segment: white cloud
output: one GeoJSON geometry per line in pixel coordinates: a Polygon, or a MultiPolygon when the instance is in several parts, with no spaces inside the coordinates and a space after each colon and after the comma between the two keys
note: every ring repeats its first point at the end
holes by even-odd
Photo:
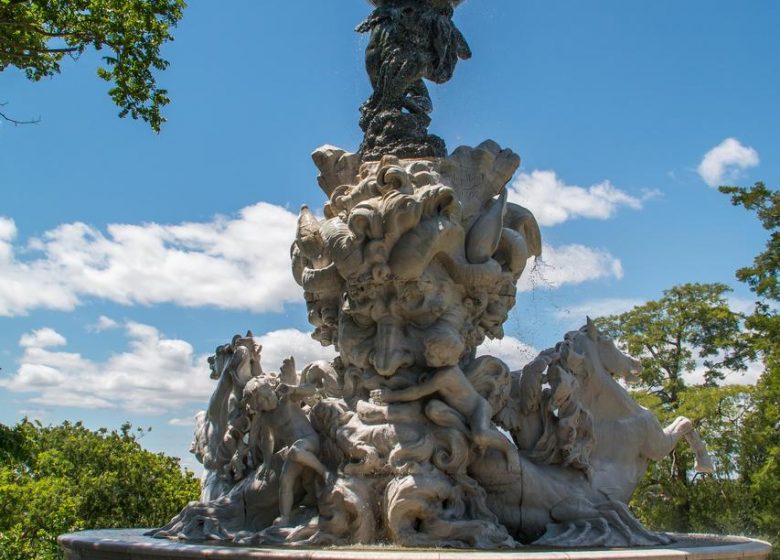
{"type": "Polygon", "coordinates": [[[332,360],[337,354],[332,346],[324,347],[318,342],[311,338],[310,334],[296,329],[283,329],[270,332],[255,339],[264,347],[261,354],[261,361],[264,371],[272,372],[278,371],[281,364],[284,359],[291,356],[295,358],[296,366],[299,371],[308,363],[321,359],[332,360]]]}
{"type": "Polygon", "coordinates": [[[518,283],[518,290],[527,291],[540,288],[547,289],[556,289],[566,284],[578,284],[588,281],[609,278],[621,279],[624,275],[621,261],[605,250],[592,248],[578,244],[572,244],[556,247],[544,245],[541,259],[530,261],[528,267],[518,283]]]}
{"type": "Polygon", "coordinates": [[[195,418],[193,415],[192,417],[176,418],[171,418],[168,422],[169,425],[179,427],[185,427],[194,428],[195,424],[195,418]]]}
{"type": "Polygon", "coordinates": [[[16,237],[17,231],[14,221],[6,217],[0,216],[0,262],[10,257],[12,248],[11,243],[16,237]]]}
{"type": "MultiPolygon", "coordinates": [[[[166,338],[152,326],[127,321],[123,326],[128,338],[128,349],[97,362],[78,353],[50,349],[51,343],[56,338],[51,333],[60,337],[63,345],[66,339],[51,329],[43,328],[22,337],[24,351],[17,371],[7,379],[0,379],[0,387],[14,392],[32,393],[27,402],[45,406],[62,406],[80,408],[122,409],[136,414],[155,415],[170,413],[193,404],[205,407],[216,383],[210,377],[205,355],[197,356],[190,344],[183,340],[166,338]]],[[[306,333],[293,329],[268,332],[256,338],[263,346],[262,362],[266,371],[277,371],[284,357],[294,354],[299,370],[310,361],[322,358],[331,359],[335,354],[332,348],[323,348],[306,333]]],[[[194,421],[179,418],[169,423],[176,425],[194,421]]]]}
{"type": "Polygon", "coordinates": [[[19,345],[23,347],[32,347],[45,348],[65,345],[67,342],[64,336],[50,328],[41,328],[22,335],[19,341],[19,345]]]}
{"type": "Polygon", "coordinates": [[[125,327],[129,340],[129,347],[126,351],[112,355],[104,361],[96,362],[78,353],[48,349],[45,338],[36,345],[34,336],[27,339],[17,372],[11,378],[0,380],[0,386],[15,392],[34,393],[29,402],[47,406],[62,406],[84,408],[121,408],[131,412],[145,414],[161,414],[192,401],[205,402],[213,389],[205,357],[195,358],[191,345],[184,341],[164,338],[154,327],[128,322],[125,327]]]}
{"type": "Polygon", "coordinates": [[[754,148],[742,145],[736,138],[728,138],[706,153],[698,168],[698,173],[710,187],[716,187],[726,182],[734,181],[739,178],[741,171],[758,165],[760,161],[758,152],[754,148]]]}
{"type": "Polygon", "coordinates": [[[14,221],[0,217],[0,316],[15,316],[36,308],[72,310],[87,296],[125,304],[146,304],[171,303],[183,306],[211,306],[260,312],[280,309],[285,302],[299,301],[301,292],[290,273],[289,248],[294,236],[296,216],[283,208],[264,202],[243,209],[233,218],[215,217],[211,222],[164,225],[152,223],[140,225],[109,225],[105,233],[82,223],[64,224],[31,241],[27,249],[41,253],[37,258],[20,260],[12,243],[16,233],[14,221]]]}
{"type": "Polygon", "coordinates": [[[106,316],[101,315],[94,324],[87,326],[87,330],[90,332],[98,333],[118,328],[120,327],[120,324],[116,321],[106,316]]]}
{"type": "MultiPolygon", "coordinates": [[[[289,247],[294,236],[296,215],[282,208],[264,202],[243,209],[233,218],[216,217],[210,222],[177,224],[109,225],[105,233],[82,223],[65,224],[44,233],[21,250],[13,244],[17,228],[12,220],[0,217],[0,316],[17,316],[38,308],[72,310],[86,298],[98,298],[126,305],[170,303],[183,306],[205,306],[261,312],[280,310],[285,303],[301,301],[301,289],[295,284],[290,270],[289,247]],[[28,257],[37,252],[32,258],[18,258],[18,252],[28,257]]],[[[578,245],[546,246],[543,260],[520,288],[529,289],[534,282],[550,288],[607,277],[623,277],[620,261],[605,251],[578,245]]],[[[116,327],[116,320],[101,316],[88,330],[97,332],[116,327]]],[[[639,204],[638,200],[618,193],[611,204],[639,204]]],[[[577,215],[587,215],[583,209],[577,215]]]]}
{"type": "Polygon", "coordinates": [[[49,412],[44,409],[22,409],[18,411],[19,415],[33,421],[38,421],[43,422],[48,416],[49,412]]]}
{"type": "Polygon", "coordinates": [[[15,259],[13,241],[16,237],[16,227],[13,220],[0,216],[0,316],[11,316],[24,313],[30,308],[72,309],[78,301],[71,289],[63,284],[64,278],[59,278],[45,266],[45,261],[39,261],[37,266],[20,263],[15,259]]]}
{"type": "Polygon", "coordinates": [[[752,314],[755,309],[755,300],[731,296],[732,297],[727,297],[728,305],[731,310],[735,312],[740,313],[747,315],[752,314]]]}
{"type": "Polygon", "coordinates": [[[506,336],[502,339],[498,340],[487,340],[477,348],[477,355],[489,355],[500,359],[506,363],[512,371],[518,370],[535,358],[539,354],[538,350],[516,338],[511,336],[506,336]]]}
{"type": "Polygon", "coordinates": [[[510,186],[508,192],[510,201],[522,205],[532,211],[540,224],[544,226],[554,226],[574,218],[608,219],[616,213],[619,207],[624,206],[635,209],[641,209],[645,200],[658,195],[659,191],[647,191],[640,197],[635,197],[615,187],[607,180],[587,188],[567,185],[552,170],[536,170],[530,173],[520,173],[510,186]]]}
{"type": "MultiPolygon", "coordinates": [[[[758,379],[764,371],[764,367],[762,363],[758,361],[748,362],[746,371],[734,371],[726,373],[725,380],[717,382],[720,385],[755,385],[758,379]]],[[[706,369],[703,365],[699,365],[694,371],[684,374],[683,378],[685,382],[692,385],[701,384],[705,383],[705,373],[706,369]]]]}
{"type": "Polygon", "coordinates": [[[636,306],[645,303],[644,300],[632,298],[606,298],[596,300],[588,301],[569,307],[557,309],[555,313],[556,318],[565,322],[572,327],[578,327],[584,325],[587,317],[595,318],[624,313],[636,306]]]}

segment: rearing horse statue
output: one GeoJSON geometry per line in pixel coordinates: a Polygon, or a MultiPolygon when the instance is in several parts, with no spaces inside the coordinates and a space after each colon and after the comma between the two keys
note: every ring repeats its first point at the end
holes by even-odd
{"type": "Polygon", "coordinates": [[[208,361],[211,371],[211,378],[217,380],[217,386],[210,399],[207,410],[199,412],[196,416],[195,438],[191,450],[197,460],[203,464],[205,469],[201,499],[205,501],[217,498],[231,488],[222,469],[230,462],[230,457],[221,452],[221,445],[230,421],[240,414],[239,406],[244,387],[249,380],[261,374],[260,359],[261,346],[255,342],[251,330],[244,338],[239,335],[234,336],[230,344],[219,346],[208,361]]]}
{"type": "Polygon", "coordinates": [[[688,418],[680,416],[664,429],[652,412],[638,404],[615,378],[634,380],[642,367],[639,361],[621,352],[612,339],[599,332],[595,324],[588,318],[586,326],[566,334],[563,344],[569,348],[566,366],[579,382],[578,400],[592,414],[595,443],[590,457],[593,487],[626,504],[646,470],[649,460],[657,461],[668,455],[683,437],[689,443],[696,455],[695,471],[703,473],[713,473],[714,466],[704,444],[688,418]]]}
{"type": "Polygon", "coordinates": [[[487,492],[488,505],[515,538],[541,545],[572,546],[628,546],[669,543],[668,535],[646,531],[626,507],[650,460],[661,460],[685,437],[696,453],[696,469],[700,472],[712,472],[713,464],[690,419],[681,416],[664,429],[650,411],[635,402],[616,378],[634,380],[641,363],[623,353],[589,320],[581,329],[567,333],[563,341],[542,353],[519,372],[512,372],[512,387],[508,404],[493,419],[510,433],[519,451],[520,473],[503,470],[501,454],[490,453],[470,464],[469,471],[487,492]]]}

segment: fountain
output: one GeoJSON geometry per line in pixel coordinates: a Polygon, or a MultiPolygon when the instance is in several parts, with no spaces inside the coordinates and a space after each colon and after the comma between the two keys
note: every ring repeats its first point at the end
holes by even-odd
{"type": "Polygon", "coordinates": [[[60,537],[67,558],[464,558],[475,554],[454,549],[496,550],[502,558],[564,558],[622,558],[728,558],[768,556],[769,546],[751,539],[662,534],[643,527],[626,505],[651,460],[664,458],[682,438],[696,451],[698,472],[713,471],[705,446],[686,417],[664,428],[615,379],[631,380],[640,363],[623,353],[588,320],[522,367],[477,352],[484,339],[500,338],[527,263],[542,254],[541,233],[532,212],[507,200],[506,186],[521,162],[518,155],[492,141],[447,152],[443,140],[427,132],[432,106],[424,80],[441,83],[452,77],[457,61],[471,56],[466,40],[452,21],[455,0],[372,0],[375,10],[356,30],[370,34],[365,62],[374,92],[362,106],[360,124],[366,136],[356,153],[325,145],[312,154],[325,200],[322,218],[302,207],[291,252],[292,274],[302,288],[315,340],[338,351],[338,358],[297,367],[292,357],[271,372],[261,365],[262,349],[249,332],[218,348],[209,362],[216,387],[206,410],[199,414],[193,451],[206,470],[202,496],[163,527],[149,531],[95,531],[60,537]]]}

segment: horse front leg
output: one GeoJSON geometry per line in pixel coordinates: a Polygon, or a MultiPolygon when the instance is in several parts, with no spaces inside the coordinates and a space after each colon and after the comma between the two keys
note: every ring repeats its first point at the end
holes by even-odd
{"type": "Polygon", "coordinates": [[[694,451],[696,459],[695,460],[695,471],[699,473],[712,474],[715,470],[713,461],[703,441],[696,430],[692,428],[689,432],[685,434],[685,439],[694,451]]]}
{"type": "Polygon", "coordinates": [[[681,416],[677,418],[668,426],[664,429],[664,433],[673,440],[671,448],[675,446],[680,437],[684,437],[686,441],[695,453],[695,463],[694,468],[696,472],[710,474],[714,472],[714,465],[703,441],[695,429],[692,421],[686,417],[681,416]]]}

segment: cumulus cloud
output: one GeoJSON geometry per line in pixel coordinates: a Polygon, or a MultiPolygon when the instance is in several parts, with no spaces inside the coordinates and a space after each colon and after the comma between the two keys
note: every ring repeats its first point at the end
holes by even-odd
{"type": "Polygon", "coordinates": [[[607,181],[585,188],[565,184],[552,170],[536,170],[530,173],[520,173],[508,189],[509,200],[528,208],[532,211],[540,224],[544,226],[554,226],[574,218],[609,219],[623,206],[635,209],[641,209],[645,200],[658,195],[658,191],[646,191],[639,197],[633,196],[617,188],[607,181]]]}
{"type": "Polygon", "coordinates": [[[124,326],[130,345],[126,351],[112,355],[102,362],[92,360],[78,353],[50,349],[50,341],[59,340],[64,344],[65,338],[51,329],[40,329],[22,337],[24,351],[17,371],[9,378],[0,380],[0,387],[16,392],[33,393],[29,402],[41,405],[86,408],[120,408],[134,413],[147,414],[161,414],[192,401],[205,401],[212,389],[205,357],[196,357],[190,344],[182,340],[164,338],[154,327],[128,321],[124,326]]]}
{"type": "Polygon", "coordinates": [[[529,262],[528,267],[518,283],[518,290],[527,291],[540,288],[545,289],[556,289],[567,284],[578,284],[588,281],[610,278],[623,279],[623,270],[621,261],[606,250],[593,248],[578,244],[555,246],[544,245],[541,259],[529,262]]]}
{"type": "Polygon", "coordinates": [[[74,308],[78,300],[72,289],[65,285],[66,278],[58,278],[43,259],[31,265],[21,263],[16,260],[13,243],[17,234],[15,223],[9,218],[0,217],[0,316],[12,316],[24,313],[33,308],[43,308],[63,310],[74,308]]]}
{"type": "Polygon", "coordinates": [[[87,326],[87,330],[91,332],[98,333],[118,328],[120,327],[120,324],[116,321],[106,316],[101,315],[95,323],[87,326]]]}
{"type": "Polygon", "coordinates": [[[587,317],[596,318],[619,314],[626,312],[638,305],[644,304],[644,300],[633,298],[607,298],[588,301],[569,307],[556,310],[555,315],[559,320],[563,321],[568,325],[572,327],[579,327],[585,324],[587,317]]]}
{"type": "MultiPolygon", "coordinates": [[[[60,406],[82,408],[122,409],[136,414],[157,415],[173,412],[185,405],[205,406],[214,388],[214,381],[210,379],[205,355],[196,355],[191,345],[183,340],[167,338],[152,326],[128,321],[122,326],[128,339],[128,348],[100,362],[80,354],[50,347],[66,345],[65,337],[50,328],[42,328],[22,336],[20,344],[24,350],[17,370],[12,376],[0,380],[0,387],[15,392],[31,394],[28,402],[45,406],[60,406]]],[[[283,357],[294,355],[299,368],[311,361],[322,358],[330,359],[335,355],[332,349],[325,349],[303,332],[293,329],[268,332],[256,338],[263,346],[262,362],[266,371],[277,371],[283,357]]],[[[174,419],[173,425],[182,425],[183,419],[174,419]]]]}
{"type": "Polygon", "coordinates": [[[193,428],[196,424],[194,415],[191,417],[177,418],[173,418],[169,419],[168,424],[172,426],[181,427],[193,428]]]}
{"type": "Polygon", "coordinates": [[[40,328],[29,333],[25,333],[19,340],[19,345],[26,348],[33,347],[45,348],[65,345],[67,341],[61,334],[50,328],[40,328]]]}
{"type": "Polygon", "coordinates": [[[299,370],[308,363],[318,360],[332,360],[337,354],[332,346],[324,347],[318,342],[311,338],[310,334],[296,329],[280,329],[255,338],[263,347],[261,355],[262,368],[266,371],[277,371],[283,360],[288,357],[293,356],[299,370]]]}
{"type": "Polygon", "coordinates": [[[6,217],[0,216],[0,261],[10,258],[12,248],[11,243],[16,237],[17,231],[14,221],[6,217]]]}
{"type": "Polygon", "coordinates": [[[754,148],[741,144],[736,138],[728,138],[706,153],[698,167],[698,173],[710,187],[716,187],[724,183],[738,179],[741,171],[757,166],[760,161],[758,152],[754,148]]]}
{"type": "Polygon", "coordinates": [[[42,409],[22,409],[18,411],[19,415],[33,421],[38,421],[43,422],[48,418],[49,411],[42,409]]]}
{"type": "Polygon", "coordinates": [[[512,336],[505,336],[503,339],[487,340],[477,348],[477,355],[490,355],[500,359],[506,363],[511,370],[519,370],[538,355],[538,350],[522,341],[512,336]]]}
{"type": "MultiPolygon", "coordinates": [[[[759,361],[752,361],[747,363],[747,369],[744,371],[733,371],[726,373],[725,379],[718,383],[722,385],[755,385],[759,378],[764,373],[764,365],[759,361]]],[[[705,383],[705,375],[706,369],[703,365],[699,365],[692,372],[684,373],[683,378],[687,384],[694,385],[705,383]]]]}
{"type": "MultiPolygon", "coordinates": [[[[296,216],[283,208],[265,202],[244,208],[232,218],[217,217],[208,222],[167,225],[151,223],[139,225],[109,225],[104,232],[80,222],[60,225],[21,247],[13,245],[17,232],[13,220],[0,217],[0,316],[18,316],[35,309],[73,310],[87,298],[96,298],[126,305],[150,305],[167,303],[190,307],[210,306],[227,309],[238,309],[260,313],[280,310],[286,302],[301,302],[301,288],[295,284],[290,271],[289,248],[294,236],[296,216]]],[[[534,282],[548,288],[607,277],[622,277],[621,262],[606,251],[578,245],[566,245],[559,247],[546,246],[543,261],[537,263],[534,282]]],[[[610,215],[609,204],[640,205],[640,201],[613,189],[617,194],[603,195],[613,201],[597,212],[567,209],[567,215],[610,215]]],[[[118,327],[115,320],[101,316],[88,330],[96,332],[118,327]]],[[[611,188],[593,187],[594,192],[612,193],[611,188]]],[[[520,289],[531,289],[527,278],[520,289]]],[[[546,223],[554,223],[558,218],[548,218],[546,223]]]]}
{"type": "Polygon", "coordinates": [[[87,296],[128,305],[170,303],[185,306],[211,306],[260,312],[280,309],[285,302],[299,300],[300,290],[291,277],[288,250],[294,236],[296,216],[283,208],[265,202],[242,209],[234,218],[216,217],[210,222],[169,225],[151,223],[139,225],[111,224],[104,232],[83,223],[64,224],[31,241],[26,249],[38,254],[30,259],[20,259],[12,243],[17,234],[14,221],[0,217],[0,316],[20,315],[36,308],[72,310],[87,296]]]}
{"type": "Polygon", "coordinates": [[[740,313],[747,315],[751,314],[755,309],[756,301],[752,299],[748,299],[734,296],[729,296],[731,297],[727,297],[728,305],[731,310],[735,312],[740,313]]]}

